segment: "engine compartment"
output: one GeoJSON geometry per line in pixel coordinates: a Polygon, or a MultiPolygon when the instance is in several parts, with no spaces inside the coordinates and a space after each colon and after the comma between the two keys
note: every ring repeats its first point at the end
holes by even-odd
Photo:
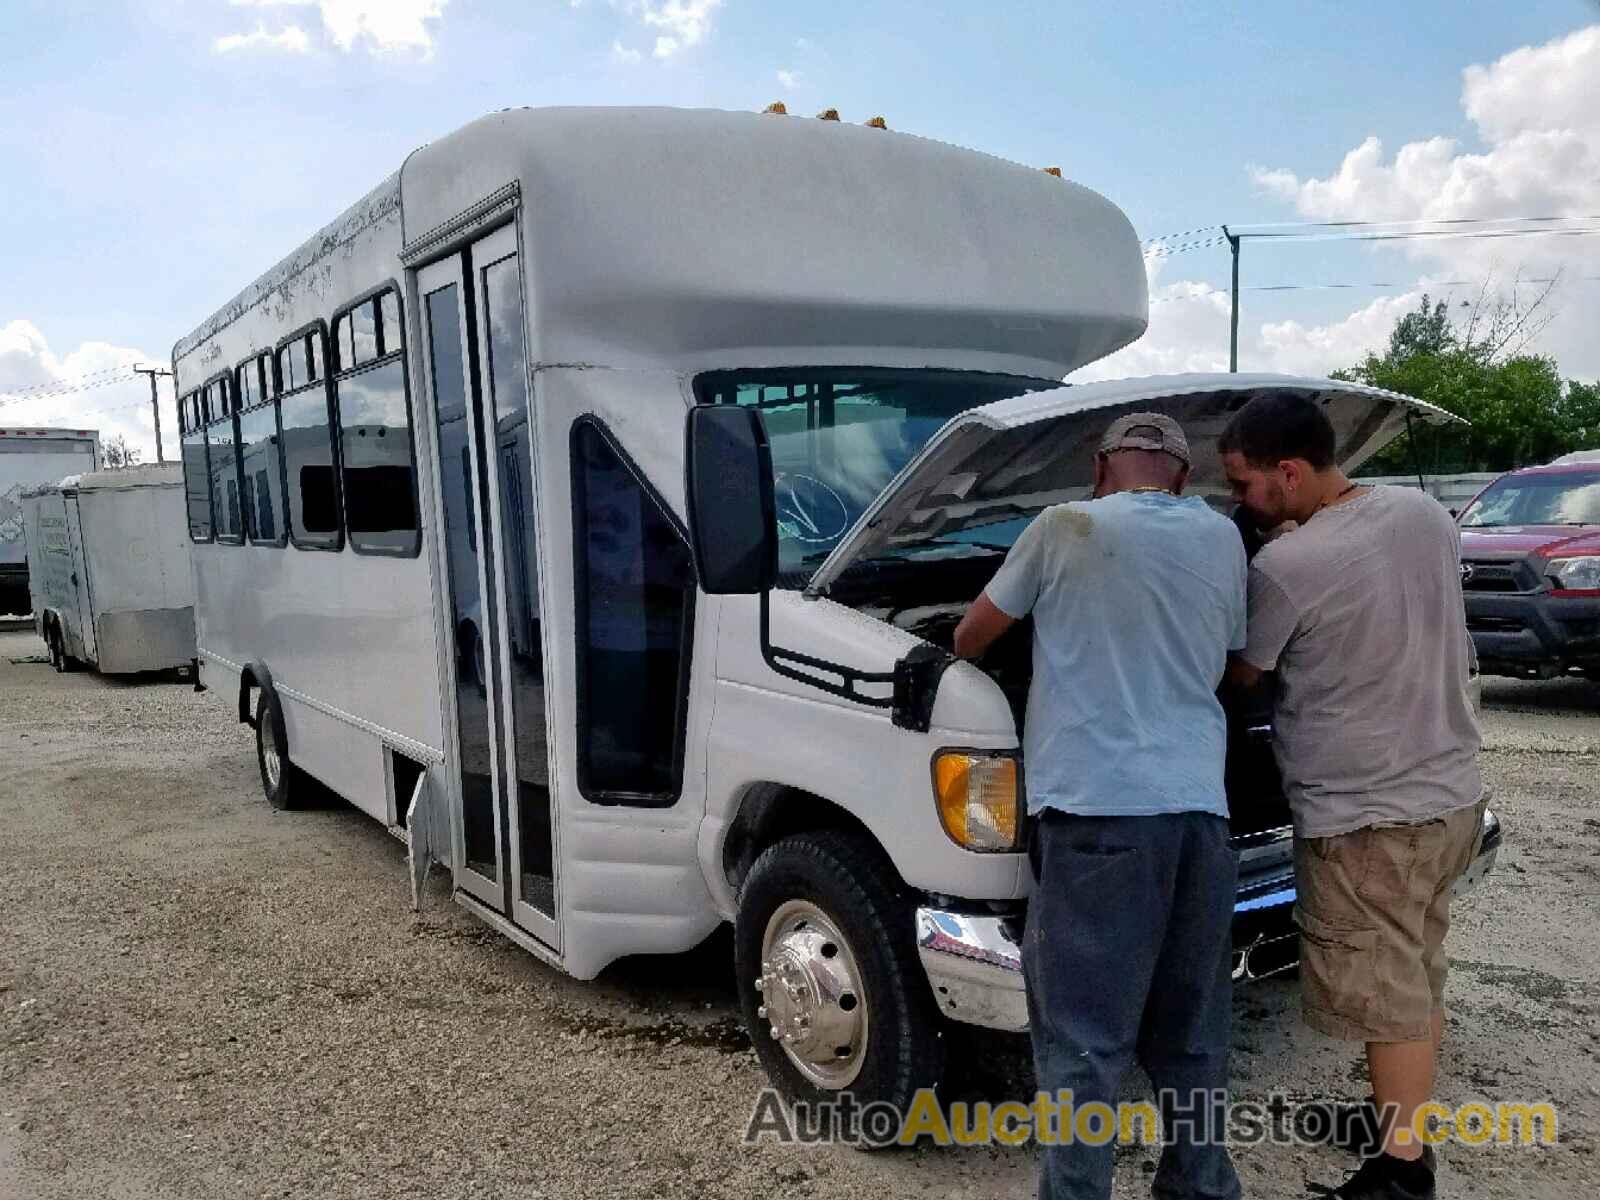
{"type": "MultiPolygon", "coordinates": [[[[956,627],[974,597],[978,595],[1000,565],[1003,557],[997,553],[955,557],[943,560],[884,564],[840,578],[829,592],[832,598],[950,652],[956,627]]],[[[1225,778],[1232,830],[1236,837],[1286,826],[1290,818],[1270,740],[1273,686],[1270,677],[1246,695],[1223,688],[1221,697],[1228,724],[1228,748],[1225,778]]],[[[1033,621],[1025,617],[1001,637],[975,664],[997,682],[1008,700],[1020,737],[1025,727],[1027,697],[1032,675],[1033,621]]]]}

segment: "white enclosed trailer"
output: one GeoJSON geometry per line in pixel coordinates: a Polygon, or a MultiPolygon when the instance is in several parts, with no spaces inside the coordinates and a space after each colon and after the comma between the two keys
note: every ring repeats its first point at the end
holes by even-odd
{"type": "Polygon", "coordinates": [[[111,675],[190,667],[195,655],[191,545],[183,530],[184,495],[181,468],[175,465],[91,472],[23,492],[22,503],[34,620],[58,671],[82,664],[111,675]]]}
{"type": "MultiPolygon", "coordinates": [[[[1231,410],[1265,389],[1292,388],[1328,404],[1352,468],[1428,409],[1391,393],[1325,381],[1222,375],[1060,388],[1063,375],[1137,338],[1147,323],[1146,279],[1137,239],[1123,214],[1102,197],[1031,167],[884,130],[764,115],[648,108],[501,111],[412,153],[401,169],[174,346],[203,680],[254,725],[265,792],[290,808],[309,773],[409,841],[415,870],[431,856],[447,867],[458,902],[544,960],[585,979],[621,955],[687,950],[731,920],[742,1010],[770,1073],[793,1093],[904,1101],[941,1074],[944,1020],[1025,1028],[1018,931],[1030,888],[1020,751],[1026,635],[977,665],[951,660],[947,633],[1026,519],[1047,504],[1085,494],[1098,431],[1120,412],[1162,406],[1186,421],[1201,491],[1226,494],[1211,445],[1231,410]],[[742,434],[709,413],[756,414],[742,434]]],[[[1293,946],[1287,816],[1260,730],[1239,723],[1240,972],[1262,945],[1293,946]]]]}
{"type": "Polygon", "coordinates": [[[24,538],[21,498],[24,490],[56,482],[68,476],[94,470],[98,467],[99,435],[92,430],[45,427],[0,427],[0,613],[25,612],[29,597],[28,570],[24,538]]]}

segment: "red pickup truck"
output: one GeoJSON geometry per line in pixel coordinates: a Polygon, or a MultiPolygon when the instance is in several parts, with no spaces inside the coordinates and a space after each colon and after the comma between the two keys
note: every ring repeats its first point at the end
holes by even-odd
{"type": "Polygon", "coordinates": [[[1482,673],[1544,679],[1577,671],[1600,680],[1600,460],[1585,453],[1549,465],[1512,471],[1489,484],[1460,512],[1461,572],[1468,627],[1476,648],[1482,673]]]}

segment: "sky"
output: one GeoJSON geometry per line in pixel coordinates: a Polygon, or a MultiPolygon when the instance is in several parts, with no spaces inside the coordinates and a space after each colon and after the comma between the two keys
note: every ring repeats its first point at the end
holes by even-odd
{"type": "MultiPolygon", "coordinates": [[[[1441,0],[1107,5],[1101,0],[1020,0],[1000,4],[815,0],[803,5],[737,0],[4,0],[0,15],[0,425],[92,425],[155,458],[148,385],[131,364],[169,363],[171,344],[398,166],[408,151],[497,108],[551,104],[657,104],[755,111],[778,99],[799,115],[837,106],[846,121],[883,115],[891,127],[1062,171],[1121,205],[1148,246],[1152,322],[1144,337],[1074,379],[1228,367],[1228,249],[1212,243],[1218,225],[1262,233],[1296,222],[1569,219],[1547,226],[1591,235],[1355,242],[1245,240],[1241,255],[1240,369],[1325,374],[1383,346],[1393,322],[1427,291],[1461,308],[1482,292],[1528,302],[1554,276],[1548,324],[1528,349],[1553,356],[1567,378],[1600,378],[1600,2],[1585,0],[1441,0]]],[[[176,444],[170,390],[162,391],[168,454],[176,444]]]]}

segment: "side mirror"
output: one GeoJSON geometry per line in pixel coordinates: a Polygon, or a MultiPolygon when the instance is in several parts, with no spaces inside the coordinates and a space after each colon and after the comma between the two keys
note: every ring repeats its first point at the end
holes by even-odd
{"type": "Polygon", "coordinates": [[[771,589],[776,581],[778,550],[770,448],[759,413],[754,409],[731,406],[698,406],[689,410],[686,428],[686,502],[691,545],[700,585],[707,594],[762,594],[771,589]]]}

